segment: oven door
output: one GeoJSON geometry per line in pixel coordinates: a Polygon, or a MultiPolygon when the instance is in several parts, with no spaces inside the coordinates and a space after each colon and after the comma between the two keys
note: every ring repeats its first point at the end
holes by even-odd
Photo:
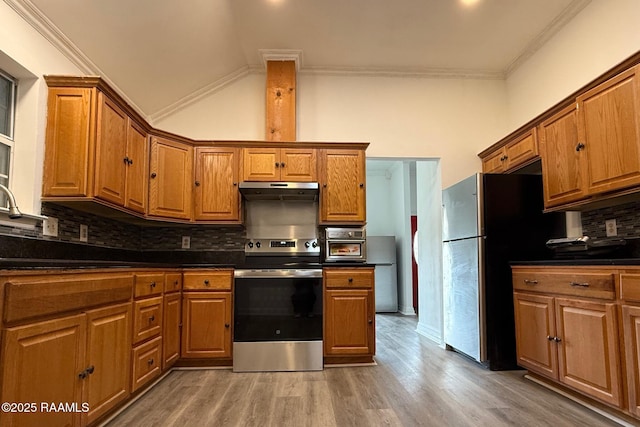
{"type": "Polygon", "coordinates": [[[233,369],[238,372],[257,371],[288,371],[321,370],[323,366],[322,338],[323,334],[322,281],[322,269],[308,269],[306,270],[236,270],[235,275],[234,302],[234,330],[233,369]]]}
{"type": "Polygon", "coordinates": [[[325,248],[325,261],[347,261],[366,262],[366,240],[327,240],[325,248]]]}

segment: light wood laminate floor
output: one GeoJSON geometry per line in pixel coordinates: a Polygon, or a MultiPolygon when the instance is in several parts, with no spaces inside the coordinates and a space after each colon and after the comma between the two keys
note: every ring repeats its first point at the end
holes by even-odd
{"type": "Polygon", "coordinates": [[[145,395],[113,420],[108,426],[177,426],[435,426],[572,426],[610,426],[617,425],[579,405],[523,378],[525,371],[491,372],[456,353],[444,350],[415,332],[417,318],[397,315],[377,315],[377,366],[361,367],[329,368],[319,372],[273,373],[234,373],[230,370],[174,371],[145,395]]]}

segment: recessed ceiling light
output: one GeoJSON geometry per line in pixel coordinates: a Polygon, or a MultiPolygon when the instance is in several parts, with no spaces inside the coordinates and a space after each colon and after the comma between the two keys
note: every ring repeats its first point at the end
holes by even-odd
{"type": "Polygon", "coordinates": [[[467,7],[471,7],[475,5],[481,1],[479,0],[460,0],[460,1],[463,5],[467,7]]]}

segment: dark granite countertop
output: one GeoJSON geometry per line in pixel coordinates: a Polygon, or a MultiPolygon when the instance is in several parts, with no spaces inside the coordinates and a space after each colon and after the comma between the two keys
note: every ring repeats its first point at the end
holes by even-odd
{"type": "Polygon", "coordinates": [[[516,266],[516,265],[525,266],[604,266],[608,265],[613,266],[623,266],[628,265],[633,266],[640,265],[640,258],[630,258],[608,259],[605,258],[601,259],[592,259],[586,258],[584,259],[555,259],[547,260],[525,261],[517,261],[511,262],[511,265],[516,266]]]}
{"type": "Polygon", "coordinates": [[[82,260],[60,259],[9,258],[0,258],[0,270],[31,270],[54,269],[89,269],[112,268],[163,268],[167,269],[174,268],[233,268],[234,266],[230,264],[221,264],[207,263],[187,264],[156,262],[138,262],[103,260],[82,260]]]}

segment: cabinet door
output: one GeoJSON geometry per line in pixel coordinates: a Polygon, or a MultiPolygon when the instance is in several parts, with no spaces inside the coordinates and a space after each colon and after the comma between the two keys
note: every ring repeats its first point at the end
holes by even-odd
{"type": "Polygon", "coordinates": [[[372,290],[350,289],[348,290],[325,290],[324,344],[325,356],[344,355],[367,355],[375,353],[375,335],[374,331],[375,305],[372,290]]]}
{"type": "Polygon", "coordinates": [[[294,182],[313,182],[317,181],[317,172],[316,149],[300,149],[282,148],[280,151],[280,169],[281,173],[280,180],[294,182]]]}
{"type": "MultiPolygon", "coordinates": [[[[4,334],[4,353],[2,357],[2,402],[35,402],[38,406],[42,402],[76,402],[80,406],[83,401],[83,389],[84,381],[77,375],[86,368],[86,315],[78,315],[14,328],[7,329],[4,334]]],[[[36,413],[22,413],[0,412],[0,426],[69,426],[80,425],[80,413],[68,412],[44,412],[38,407],[36,413]]]]}
{"type": "Polygon", "coordinates": [[[87,367],[93,371],[86,379],[85,401],[89,404],[90,411],[83,415],[83,424],[91,423],[111,409],[118,403],[127,398],[130,392],[131,323],[131,302],[115,306],[95,310],[87,311],[87,367]]]}
{"type": "Polygon", "coordinates": [[[553,302],[553,297],[521,293],[515,292],[514,299],[517,360],[519,365],[537,373],[556,379],[558,375],[558,369],[556,345],[553,339],[556,335],[553,302]]]}
{"type": "Polygon", "coordinates": [[[126,152],[128,117],[117,105],[102,93],[98,93],[98,102],[97,135],[96,141],[95,196],[122,206],[125,204],[126,152]]]}
{"type": "Polygon", "coordinates": [[[150,176],[149,187],[149,214],[159,216],[183,219],[189,219],[191,215],[192,171],[192,149],[184,144],[154,137],[151,146],[150,176]]]}
{"type": "Polygon", "coordinates": [[[640,66],[636,66],[624,72],[578,97],[578,135],[588,162],[587,173],[587,188],[590,195],[624,188],[640,184],[640,90],[638,73],[640,66]]]}
{"type": "Polygon", "coordinates": [[[149,150],[147,134],[144,129],[129,119],[127,132],[126,173],[126,180],[125,207],[140,213],[146,213],[148,189],[149,150]]]}
{"type": "Polygon", "coordinates": [[[279,149],[265,147],[263,148],[248,148],[243,150],[243,181],[280,181],[280,168],[279,149]]]}
{"type": "Polygon", "coordinates": [[[622,313],[624,336],[624,344],[626,360],[626,378],[628,386],[628,397],[629,411],[636,416],[640,416],[640,307],[636,306],[622,305],[622,313]]]}
{"type": "Polygon", "coordinates": [[[182,358],[210,358],[214,357],[225,358],[231,357],[231,292],[190,292],[184,294],[183,309],[182,358]]]}
{"type": "Polygon", "coordinates": [[[90,150],[93,150],[95,128],[93,128],[95,122],[92,118],[92,106],[95,101],[95,89],[66,88],[49,88],[46,139],[43,178],[43,196],[88,196],[88,172],[90,168],[90,150]]]}
{"type": "Polygon", "coordinates": [[[621,406],[621,397],[619,377],[619,365],[620,365],[615,304],[611,303],[604,303],[556,298],[556,319],[557,325],[559,369],[559,380],[569,386],[601,401],[617,406],[621,406]]]}
{"type": "Polygon", "coordinates": [[[537,132],[535,127],[515,141],[511,142],[505,146],[505,169],[509,170],[518,166],[538,156],[538,143],[537,132]]]}
{"type": "Polygon", "coordinates": [[[365,215],[366,204],[365,193],[365,158],[363,150],[335,150],[327,149],[321,151],[321,164],[320,175],[321,179],[320,206],[320,222],[362,223],[366,220],[365,215]]]}
{"type": "Polygon", "coordinates": [[[195,197],[195,212],[194,219],[199,220],[216,220],[239,221],[240,217],[240,200],[238,188],[239,162],[240,150],[235,148],[196,148],[195,197]]]}
{"type": "Polygon", "coordinates": [[[500,149],[490,154],[488,157],[487,157],[482,160],[482,165],[483,173],[500,173],[504,172],[505,168],[505,153],[504,149],[500,149]]]}
{"type": "Polygon", "coordinates": [[[576,117],[576,104],[573,104],[541,123],[539,132],[540,140],[540,151],[542,163],[542,172],[544,199],[545,208],[579,200],[585,197],[583,174],[587,166],[581,151],[578,146],[578,141],[576,117]]]}
{"type": "Polygon", "coordinates": [[[164,296],[164,311],[163,315],[164,319],[163,331],[162,335],[163,339],[163,371],[172,366],[180,357],[180,332],[181,310],[181,293],[172,293],[164,296]]]}

